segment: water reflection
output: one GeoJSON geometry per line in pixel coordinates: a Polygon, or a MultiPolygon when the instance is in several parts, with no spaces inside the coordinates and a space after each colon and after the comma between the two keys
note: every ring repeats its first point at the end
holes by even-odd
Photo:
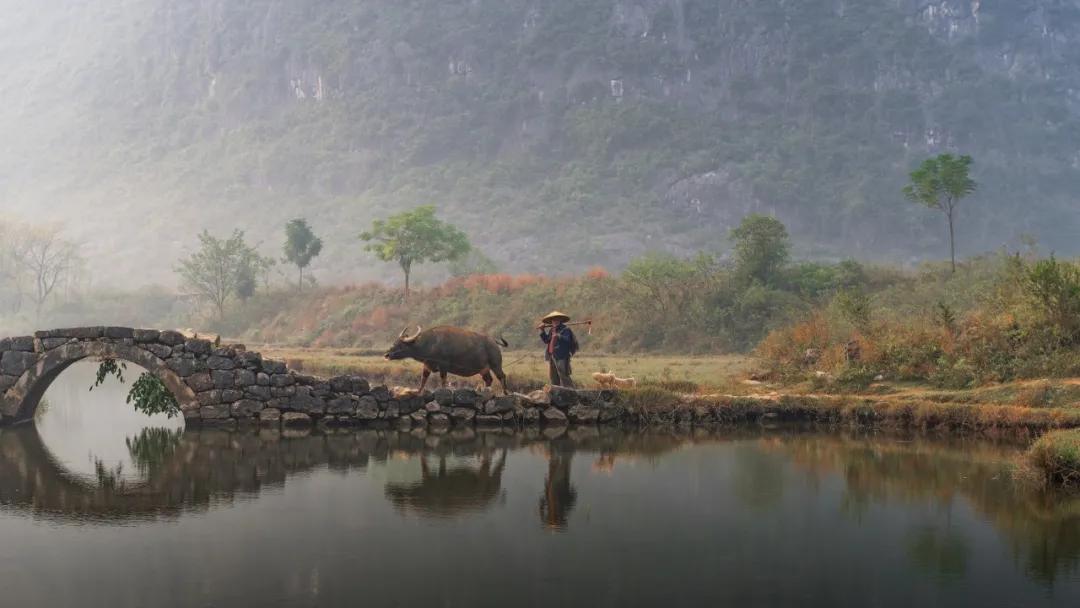
{"type": "MultiPolygon", "coordinates": [[[[928,593],[919,580],[954,588],[966,598],[974,584],[1013,572],[1059,595],[1080,598],[1080,500],[1030,487],[1016,473],[1017,446],[984,442],[760,430],[717,433],[632,433],[594,430],[509,433],[460,431],[439,435],[370,430],[323,434],[248,429],[240,432],[146,428],[122,442],[135,474],[97,480],[68,470],[34,426],[0,429],[0,535],[20,518],[49,522],[59,530],[73,523],[101,529],[137,521],[146,526],[220,514],[230,523],[205,524],[226,542],[248,543],[247,526],[305,531],[323,504],[336,505],[322,523],[352,539],[336,551],[348,553],[368,542],[348,525],[350,516],[388,533],[376,554],[400,540],[403,555],[413,556],[430,541],[434,559],[465,538],[504,560],[518,541],[534,552],[545,546],[525,529],[562,531],[546,538],[587,538],[591,561],[609,548],[627,556],[593,574],[625,569],[624,577],[639,577],[655,559],[668,573],[693,571],[700,556],[711,572],[725,572],[726,589],[747,593],[774,563],[797,569],[790,576],[829,577],[833,569],[871,568],[875,560],[897,580],[873,583],[928,593]],[[411,535],[408,521],[461,527],[460,534],[440,540],[411,535]],[[264,500],[276,505],[273,517],[227,516],[264,500]],[[289,491],[295,484],[318,491],[289,491]]],[[[783,590],[782,577],[770,597],[798,598],[797,590],[783,590]]],[[[695,597],[734,601],[746,596],[709,595],[703,586],[695,597]]]]}
{"type": "Polygon", "coordinates": [[[539,502],[539,510],[542,523],[548,528],[557,529],[562,529],[566,527],[569,515],[577,500],[577,490],[571,482],[571,465],[574,454],[573,445],[562,443],[551,446],[546,452],[548,461],[547,474],[544,481],[544,491],[539,502]]]}
{"type": "Polygon", "coordinates": [[[496,500],[500,493],[502,475],[505,468],[507,449],[501,449],[497,458],[493,457],[493,449],[482,448],[476,459],[478,464],[465,463],[448,466],[448,455],[442,454],[437,457],[438,465],[434,474],[429,464],[430,458],[428,454],[422,453],[417,456],[421,471],[421,480],[412,483],[388,482],[385,488],[385,495],[396,508],[403,512],[414,512],[424,516],[441,517],[450,517],[483,510],[496,500]]]}

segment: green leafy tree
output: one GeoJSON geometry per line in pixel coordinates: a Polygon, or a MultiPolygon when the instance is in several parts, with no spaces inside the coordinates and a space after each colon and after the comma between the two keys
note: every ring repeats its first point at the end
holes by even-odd
{"type": "Polygon", "coordinates": [[[219,321],[223,319],[226,305],[230,298],[236,297],[245,300],[255,293],[256,277],[273,262],[258,254],[253,247],[245,243],[243,231],[235,230],[228,239],[219,239],[204,231],[199,235],[200,249],[178,264],[177,270],[187,288],[200,298],[210,302],[215,307],[219,321]]]}
{"type": "Polygon", "coordinates": [[[360,238],[366,242],[365,250],[373,253],[383,262],[397,262],[403,271],[405,280],[404,299],[408,302],[411,270],[413,265],[428,262],[452,261],[460,258],[469,252],[471,247],[466,235],[455,227],[436,218],[434,206],[422,206],[410,211],[401,213],[373,223],[371,230],[361,233],[360,238]]]}
{"type": "Polygon", "coordinates": [[[297,218],[287,223],[285,228],[286,240],[284,247],[285,260],[299,268],[299,276],[298,289],[303,290],[303,271],[310,263],[312,259],[320,255],[323,245],[322,240],[315,235],[305,219],[297,218]]]}
{"type": "Polygon", "coordinates": [[[960,200],[976,191],[976,183],[970,178],[969,171],[973,161],[971,157],[966,155],[957,157],[950,154],[942,154],[925,160],[917,169],[910,174],[910,183],[902,189],[906,198],[930,208],[942,211],[947,217],[949,234],[951,269],[955,273],[955,234],[954,225],[956,208],[960,200]]]}
{"type": "Polygon", "coordinates": [[[739,225],[730,232],[735,245],[735,258],[737,274],[747,279],[757,280],[766,285],[774,284],[790,258],[789,235],[783,223],[773,217],[757,214],[752,214],[745,217],[739,225]]]}

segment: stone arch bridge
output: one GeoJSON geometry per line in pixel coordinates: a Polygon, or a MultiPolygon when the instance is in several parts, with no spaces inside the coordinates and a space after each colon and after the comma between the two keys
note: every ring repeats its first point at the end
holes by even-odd
{"type": "Polygon", "coordinates": [[[122,327],[84,327],[41,331],[29,336],[0,339],[0,426],[30,421],[46,389],[62,372],[77,361],[111,359],[133,363],[158,377],[176,398],[187,422],[227,426],[253,421],[264,425],[301,426],[316,422],[326,425],[392,425],[398,428],[462,425],[532,423],[561,424],[614,422],[625,417],[627,410],[617,405],[612,392],[553,389],[549,392],[496,397],[490,390],[442,389],[419,394],[415,391],[373,386],[359,376],[348,375],[325,379],[290,371],[283,361],[269,360],[239,344],[223,345],[170,330],[138,329],[122,327]]]}

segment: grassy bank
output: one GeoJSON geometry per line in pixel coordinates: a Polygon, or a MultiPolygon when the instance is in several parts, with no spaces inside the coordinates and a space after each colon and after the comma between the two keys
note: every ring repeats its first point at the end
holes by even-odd
{"type": "MultiPolygon", "coordinates": [[[[739,381],[757,364],[753,358],[738,355],[692,356],[635,355],[612,355],[584,353],[574,358],[575,379],[584,386],[592,387],[591,373],[599,371],[613,371],[621,377],[632,377],[642,385],[659,385],[684,393],[707,391],[746,392],[746,387],[739,381]]],[[[420,382],[421,365],[414,361],[385,361],[379,351],[358,349],[286,347],[259,347],[264,356],[287,361],[291,368],[323,376],[358,374],[377,382],[389,385],[414,386],[420,382]]],[[[547,382],[548,369],[539,345],[536,350],[504,352],[504,365],[512,390],[521,392],[540,388],[547,382]]],[[[457,385],[470,385],[478,380],[450,377],[457,385]]]]}
{"type": "Polygon", "coordinates": [[[1056,484],[1070,486],[1080,486],[1080,429],[1073,429],[1050,432],[1040,438],[1030,449],[1029,456],[1033,464],[1044,474],[1047,481],[1056,484]]]}
{"type": "Polygon", "coordinates": [[[797,394],[773,395],[683,395],[657,387],[643,387],[621,393],[620,401],[640,423],[692,422],[699,423],[737,423],[761,421],[799,421],[833,424],[875,425],[958,432],[982,432],[1000,430],[1019,430],[1037,434],[1056,429],[1080,427],[1080,407],[1056,408],[1038,408],[1008,405],[953,403],[911,398],[877,398],[866,396],[840,396],[797,394]]]}

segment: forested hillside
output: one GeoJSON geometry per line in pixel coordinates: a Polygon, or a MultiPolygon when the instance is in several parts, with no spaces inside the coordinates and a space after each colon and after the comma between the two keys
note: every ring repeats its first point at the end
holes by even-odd
{"type": "Polygon", "coordinates": [[[0,0],[0,136],[0,210],[30,219],[65,219],[71,236],[81,241],[96,283],[170,283],[177,257],[194,247],[196,231],[243,229],[270,254],[278,255],[283,224],[305,215],[327,244],[313,271],[323,282],[395,276],[366,257],[356,236],[375,217],[422,204],[434,204],[506,271],[578,270],[598,264],[616,268],[645,250],[725,250],[727,230],[750,211],[774,214],[788,225],[804,255],[903,260],[947,255],[942,217],[904,201],[899,191],[912,167],[928,154],[952,150],[975,156],[979,192],[963,205],[957,233],[961,254],[993,248],[1029,233],[1060,254],[1077,253],[1080,179],[1080,4],[1071,0],[212,0],[177,2],[166,0],[0,0]]]}

